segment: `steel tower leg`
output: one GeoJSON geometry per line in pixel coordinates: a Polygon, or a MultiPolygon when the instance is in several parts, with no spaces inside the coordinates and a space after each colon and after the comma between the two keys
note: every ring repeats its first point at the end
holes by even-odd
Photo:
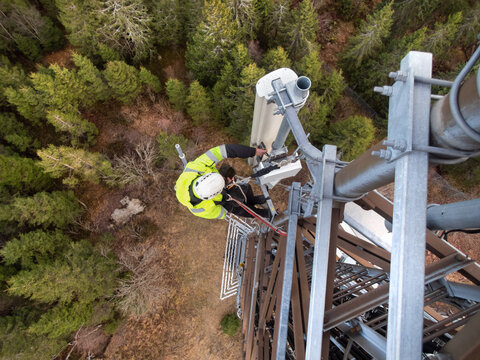
{"type": "Polygon", "coordinates": [[[412,150],[413,145],[428,145],[429,131],[430,85],[414,82],[414,76],[431,77],[432,55],[428,53],[411,52],[401,61],[401,70],[409,75],[404,82],[398,81],[394,84],[389,106],[389,140],[393,141],[397,140],[405,143],[409,151],[397,157],[395,167],[395,184],[390,288],[389,299],[389,312],[387,344],[387,359],[421,359],[422,348],[423,312],[425,255],[426,213],[428,160],[428,154],[412,150]]]}

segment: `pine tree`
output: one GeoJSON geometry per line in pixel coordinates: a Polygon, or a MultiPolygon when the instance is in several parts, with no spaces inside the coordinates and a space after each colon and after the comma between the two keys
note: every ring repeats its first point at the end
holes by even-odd
{"type": "Polygon", "coordinates": [[[6,56],[0,55],[0,105],[7,105],[7,100],[4,92],[7,87],[19,88],[20,86],[28,81],[28,79],[22,67],[18,66],[12,65],[10,61],[6,56]]]}
{"type": "Polygon", "coordinates": [[[82,118],[80,113],[76,111],[64,112],[57,110],[47,112],[47,119],[55,128],[58,132],[68,132],[71,136],[71,144],[75,146],[85,143],[88,145],[93,145],[96,141],[96,137],[98,134],[98,130],[94,124],[82,118]]]}
{"type": "Polygon", "coordinates": [[[318,30],[318,22],[316,13],[311,0],[304,0],[299,4],[299,8],[291,10],[291,16],[288,17],[286,22],[281,26],[281,33],[282,45],[286,48],[293,59],[297,59],[312,50],[316,47],[316,33],[318,30]]]}
{"type": "Polygon", "coordinates": [[[137,61],[144,59],[148,56],[153,44],[153,39],[150,28],[152,20],[151,16],[142,2],[129,0],[106,0],[98,3],[99,8],[94,11],[93,15],[98,17],[100,26],[97,30],[97,37],[100,42],[125,55],[132,58],[137,61]]]}
{"type": "Polygon", "coordinates": [[[260,25],[260,18],[256,8],[256,0],[229,0],[227,4],[234,14],[234,18],[241,33],[251,39],[255,39],[260,25]]]}
{"type": "Polygon", "coordinates": [[[308,77],[311,81],[311,91],[320,92],[324,87],[321,85],[324,83],[326,75],[323,69],[323,62],[317,49],[309,52],[304,56],[296,63],[295,67],[299,75],[303,75],[308,77]]]}
{"type": "Polygon", "coordinates": [[[435,58],[441,58],[445,59],[451,46],[457,32],[462,19],[462,12],[458,12],[448,17],[447,23],[436,22],[434,30],[427,35],[424,45],[426,51],[432,52],[435,58]]]}
{"type": "Polygon", "coordinates": [[[152,15],[152,27],[154,30],[156,43],[161,46],[168,46],[174,44],[180,44],[182,41],[182,15],[179,0],[161,0],[152,2],[149,6],[151,7],[150,12],[152,15]]]}
{"type": "Polygon", "coordinates": [[[259,4],[263,11],[263,26],[264,30],[263,31],[266,41],[269,45],[271,47],[279,45],[279,40],[282,35],[282,29],[286,28],[286,23],[290,15],[291,0],[261,0],[261,4],[259,4]]]}
{"type": "Polygon", "coordinates": [[[175,149],[175,144],[179,144],[184,150],[188,144],[188,140],[184,136],[180,135],[169,134],[165,132],[160,132],[157,136],[156,140],[158,145],[158,163],[160,166],[172,169],[175,169],[178,161],[178,155],[175,149]]]}
{"type": "Polygon", "coordinates": [[[22,296],[45,303],[54,303],[67,304],[77,300],[79,303],[88,304],[99,298],[111,296],[116,286],[116,265],[114,259],[110,257],[105,257],[95,250],[88,241],[84,240],[69,245],[63,256],[56,259],[51,264],[39,264],[28,270],[23,270],[8,280],[8,293],[13,295],[22,296]]]}
{"type": "Polygon", "coordinates": [[[0,205],[0,221],[16,222],[20,224],[28,224],[34,226],[41,226],[45,228],[52,226],[60,228],[64,228],[73,221],[76,217],[80,215],[83,209],[80,206],[73,193],[73,192],[54,191],[53,193],[40,192],[31,197],[19,197],[14,199],[10,204],[0,205]]]}
{"type": "Polygon", "coordinates": [[[26,85],[18,88],[8,87],[3,91],[9,103],[15,106],[18,113],[22,116],[30,121],[34,125],[39,125],[41,119],[45,118],[45,112],[46,108],[42,98],[31,86],[26,85]]]}
{"type": "Polygon", "coordinates": [[[239,86],[234,90],[235,94],[236,106],[232,113],[235,120],[231,122],[229,127],[228,132],[244,143],[247,143],[251,128],[252,122],[252,116],[254,108],[255,94],[255,86],[258,80],[265,75],[265,71],[261,68],[258,68],[254,62],[244,68],[241,73],[241,78],[239,86]]]}
{"type": "Polygon", "coordinates": [[[235,89],[240,85],[241,79],[241,73],[244,68],[252,63],[253,61],[249,55],[246,47],[242,44],[238,44],[234,49],[232,53],[232,60],[227,63],[222,70],[220,76],[213,89],[212,93],[214,101],[212,115],[215,121],[220,124],[229,125],[233,118],[233,111],[235,107],[235,89]]]}
{"type": "Polygon", "coordinates": [[[280,45],[267,51],[264,58],[262,63],[262,67],[267,71],[267,73],[275,70],[281,68],[290,68],[292,65],[287,53],[280,45]]]}
{"type": "Polygon", "coordinates": [[[188,68],[192,71],[200,82],[205,85],[214,85],[221,70],[228,60],[228,54],[239,40],[240,35],[237,26],[231,21],[232,15],[228,8],[219,0],[210,0],[206,2],[202,12],[202,21],[197,27],[193,35],[191,40],[187,42],[186,60],[188,68]]]}
{"type": "Polygon", "coordinates": [[[314,145],[323,146],[322,141],[327,133],[328,129],[327,124],[327,119],[330,109],[322,101],[321,97],[314,92],[311,92],[306,105],[301,110],[298,115],[306,133],[310,133],[310,140],[314,145]]]}
{"type": "Polygon", "coordinates": [[[156,93],[160,92],[162,88],[160,81],[157,76],[153,74],[147,69],[142,66],[141,68],[140,66],[139,78],[141,83],[148,87],[147,88],[156,93]]]}
{"type": "Polygon", "coordinates": [[[178,0],[182,26],[182,42],[185,41],[190,40],[195,32],[195,31],[202,20],[202,17],[198,14],[202,14],[204,5],[205,5],[205,0],[178,0]]]}
{"type": "Polygon", "coordinates": [[[342,73],[342,70],[338,71],[335,69],[327,76],[325,76],[324,80],[320,85],[321,102],[331,111],[333,110],[337,103],[339,101],[346,86],[342,73]]]}
{"type": "Polygon", "coordinates": [[[456,36],[456,40],[461,43],[465,47],[475,43],[477,36],[480,32],[480,3],[477,1],[473,8],[462,12],[462,22],[459,27],[456,36]]]}
{"type": "Polygon", "coordinates": [[[0,251],[6,265],[15,265],[18,261],[23,269],[29,269],[39,264],[46,264],[51,263],[54,258],[62,252],[71,241],[69,237],[59,230],[52,231],[37,230],[27,233],[21,234],[16,238],[9,241],[0,251]]]}
{"type": "Polygon", "coordinates": [[[40,335],[46,336],[49,338],[64,338],[74,331],[78,329],[83,325],[88,323],[92,315],[92,304],[86,303],[75,302],[70,304],[59,304],[41,315],[40,319],[29,327],[28,331],[36,335],[40,335]]]}
{"type": "Polygon", "coordinates": [[[181,81],[177,79],[169,79],[166,84],[166,92],[170,102],[177,111],[182,111],[186,109],[186,98],[188,94],[187,86],[181,81]]]}
{"type": "Polygon", "coordinates": [[[17,120],[13,113],[0,113],[0,138],[20,152],[25,152],[30,149],[30,150],[34,150],[39,147],[39,141],[31,137],[24,125],[24,124],[17,120]]]}
{"type": "Polygon", "coordinates": [[[114,171],[110,162],[100,153],[92,153],[82,149],[76,149],[71,147],[63,146],[57,147],[53,145],[48,145],[50,147],[38,150],[37,154],[41,159],[40,164],[43,168],[45,172],[54,178],[63,178],[63,183],[71,186],[75,185],[80,181],[89,181],[98,184],[103,179],[109,182],[113,182],[115,177],[114,171]]]}
{"type": "Polygon", "coordinates": [[[126,104],[136,99],[141,89],[141,85],[139,77],[139,72],[136,68],[121,61],[113,61],[108,63],[106,69],[102,72],[109,86],[114,98],[126,104]]]}
{"type": "Polygon", "coordinates": [[[363,153],[370,145],[374,139],[375,129],[370,119],[362,116],[356,115],[335,123],[330,126],[329,131],[323,142],[329,144],[335,144],[342,153],[342,159],[346,161],[351,161],[363,153]]]}
{"type": "Polygon", "coordinates": [[[103,101],[107,99],[108,95],[108,87],[103,80],[101,73],[87,57],[74,53],[72,57],[73,61],[77,68],[76,76],[85,90],[82,103],[87,105],[91,105],[98,101],[103,101]]]}
{"type": "Polygon", "coordinates": [[[187,112],[191,117],[195,125],[199,125],[208,122],[211,118],[211,109],[212,105],[211,100],[206,89],[197,81],[195,81],[190,84],[189,93],[186,99],[187,112]]]}
{"type": "Polygon", "coordinates": [[[348,45],[346,49],[341,56],[346,63],[351,64],[350,66],[359,66],[364,60],[380,50],[384,46],[383,41],[389,36],[392,23],[393,10],[392,6],[393,0],[381,9],[377,11],[372,15],[368,15],[366,21],[363,21],[360,27],[358,34],[350,38],[348,45]]]}
{"type": "Polygon", "coordinates": [[[38,162],[30,158],[25,158],[18,156],[5,156],[0,154],[0,188],[6,189],[9,193],[14,194],[19,193],[25,195],[29,195],[36,192],[49,189],[52,184],[52,180],[51,177],[44,173],[42,168],[38,164],[38,162]]]}

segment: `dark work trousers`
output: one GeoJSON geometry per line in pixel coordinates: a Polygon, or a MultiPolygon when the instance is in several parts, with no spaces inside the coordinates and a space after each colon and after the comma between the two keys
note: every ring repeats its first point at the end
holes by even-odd
{"type": "Polygon", "coordinates": [[[230,188],[224,191],[224,199],[221,204],[227,211],[239,216],[244,217],[250,218],[254,217],[251,215],[239,205],[235,202],[226,200],[228,198],[227,194],[244,204],[256,213],[262,217],[269,218],[270,214],[269,210],[255,207],[256,204],[259,204],[264,202],[263,196],[254,196],[252,188],[249,184],[243,184],[241,185],[235,185],[230,188]]]}

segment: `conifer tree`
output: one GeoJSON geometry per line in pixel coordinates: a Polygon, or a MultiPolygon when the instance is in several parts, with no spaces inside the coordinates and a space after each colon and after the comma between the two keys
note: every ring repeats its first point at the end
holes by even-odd
{"type": "Polygon", "coordinates": [[[311,91],[315,91],[320,92],[322,88],[322,83],[324,82],[326,75],[323,69],[323,62],[318,51],[319,50],[314,49],[301,58],[296,64],[295,67],[299,75],[303,75],[308,77],[311,81],[311,91]]]}
{"type": "Polygon", "coordinates": [[[116,263],[111,257],[105,257],[95,250],[88,241],[84,240],[69,245],[63,256],[56,259],[50,264],[39,264],[28,270],[22,270],[8,281],[8,293],[13,295],[22,296],[45,303],[56,303],[66,304],[76,301],[80,303],[88,304],[101,297],[111,295],[116,285],[116,263]]]}
{"type": "Polygon", "coordinates": [[[188,67],[195,75],[200,82],[205,85],[214,85],[221,70],[228,60],[228,55],[231,50],[236,44],[240,36],[237,26],[231,21],[232,15],[226,5],[219,0],[208,0],[205,4],[202,13],[202,21],[197,27],[193,35],[191,40],[187,42],[186,58],[188,67]]]}
{"type": "Polygon", "coordinates": [[[142,66],[140,69],[139,76],[140,82],[150,89],[154,92],[157,93],[161,91],[162,87],[159,79],[147,69],[142,66]]]}
{"type": "Polygon", "coordinates": [[[336,122],[330,126],[329,131],[323,142],[330,144],[335,144],[342,153],[342,159],[346,161],[351,161],[363,153],[370,145],[374,138],[375,128],[369,118],[355,115],[341,121],[336,122]]]}
{"type": "Polygon", "coordinates": [[[195,81],[190,84],[189,93],[186,100],[187,113],[191,116],[193,121],[195,125],[199,125],[205,123],[209,121],[211,117],[211,106],[212,108],[211,100],[206,89],[197,81],[195,81]]]}
{"type": "Polygon", "coordinates": [[[107,99],[108,95],[108,88],[103,79],[100,70],[86,57],[76,53],[74,53],[72,57],[77,69],[76,76],[85,90],[83,96],[84,101],[82,103],[87,105],[91,105],[98,101],[103,101],[107,99]]]}
{"type": "Polygon", "coordinates": [[[257,82],[266,72],[261,68],[258,68],[254,62],[244,68],[241,73],[240,85],[234,89],[236,102],[236,106],[232,113],[235,120],[231,122],[227,131],[241,141],[245,143],[247,142],[251,128],[255,97],[255,86],[257,82]]]}
{"type": "Polygon", "coordinates": [[[24,124],[17,120],[13,113],[0,113],[0,138],[20,152],[25,152],[30,149],[34,150],[39,147],[39,141],[31,137],[24,125],[24,124]]]}
{"type": "Polygon", "coordinates": [[[321,97],[314,92],[311,92],[306,105],[301,110],[298,115],[306,133],[310,133],[310,140],[314,145],[323,146],[322,141],[328,132],[327,121],[329,113],[329,107],[322,103],[321,97]]]}
{"type": "Polygon", "coordinates": [[[434,30],[427,36],[424,44],[425,50],[433,53],[434,57],[439,58],[445,59],[451,46],[456,34],[458,30],[459,25],[462,19],[462,12],[457,12],[457,13],[450,15],[445,23],[440,22],[436,22],[434,30]]]}
{"type": "Polygon", "coordinates": [[[264,58],[262,63],[262,67],[266,70],[267,73],[275,70],[281,68],[290,68],[292,65],[287,53],[280,45],[267,51],[264,58]]]}
{"type": "Polygon", "coordinates": [[[16,198],[9,204],[0,205],[0,221],[16,222],[22,225],[27,224],[34,226],[41,226],[45,228],[52,226],[60,228],[64,228],[74,220],[78,216],[81,214],[82,210],[72,191],[65,192],[63,191],[55,191],[51,193],[40,192],[31,197],[20,197],[16,198]]]}
{"type": "Polygon", "coordinates": [[[346,86],[341,70],[338,71],[334,68],[329,75],[325,76],[324,81],[322,81],[320,85],[321,101],[331,112],[335,106],[340,99],[344,90],[346,86]]]}
{"type": "Polygon", "coordinates": [[[10,61],[6,56],[0,55],[0,105],[6,105],[7,101],[4,92],[7,87],[19,88],[20,86],[28,81],[28,79],[22,67],[20,66],[12,65],[10,61]]]}
{"type": "Polygon", "coordinates": [[[31,86],[27,85],[18,88],[8,87],[3,91],[9,103],[15,106],[18,113],[22,116],[30,121],[34,125],[39,125],[41,119],[45,118],[45,112],[46,108],[42,98],[31,86]]]}
{"type": "Polygon", "coordinates": [[[92,315],[92,303],[76,302],[68,304],[60,304],[52,308],[43,314],[41,316],[39,320],[31,325],[28,329],[28,331],[36,335],[43,336],[50,338],[64,338],[74,331],[78,329],[83,325],[88,323],[92,315]]]}
{"type": "Polygon", "coordinates": [[[188,90],[186,85],[181,81],[177,79],[169,79],[166,84],[166,92],[170,102],[177,111],[181,111],[185,110],[186,106],[186,99],[188,94],[188,90]]]}
{"type": "Polygon", "coordinates": [[[195,31],[202,20],[202,16],[198,14],[202,14],[203,8],[205,4],[205,0],[178,0],[179,4],[179,8],[181,17],[182,29],[182,41],[190,41],[195,31]]]}
{"type": "Polygon", "coordinates": [[[352,65],[358,66],[367,58],[383,47],[383,40],[389,36],[392,23],[393,10],[392,8],[393,0],[382,8],[371,15],[368,15],[366,21],[363,21],[360,27],[358,34],[350,38],[348,46],[342,55],[343,60],[352,65]]]}
{"type": "Polygon", "coordinates": [[[256,6],[256,0],[229,0],[228,3],[229,8],[231,9],[240,32],[247,36],[251,39],[255,39],[260,25],[260,17],[257,11],[256,6]]]}
{"type": "Polygon", "coordinates": [[[115,174],[111,164],[101,153],[92,153],[82,149],[77,149],[70,147],[49,145],[49,147],[37,151],[38,156],[41,158],[40,164],[43,168],[45,172],[54,178],[63,178],[63,183],[72,186],[77,184],[80,180],[87,181],[98,184],[102,179],[110,183],[114,181],[115,174]]]}
{"type": "Polygon", "coordinates": [[[141,89],[141,85],[139,77],[139,72],[136,68],[121,61],[113,61],[108,63],[106,69],[102,72],[109,86],[114,98],[126,104],[134,100],[138,95],[141,89]]]}
{"type": "Polygon", "coordinates": [[[6,156],[0,154],[0,188],[3,188],[11,194],[19,193],[25,195],[29,195],[36,192],[49,189],[52,184],[52,180],[51,177],[44,173],[42,168],[38,164],[38,162],[30,158],[25,158],[18,156],[6,156]]]}
{"type": "Polygon", "coordinates": [[[155,40],[158,45],[163,46],[167,46],[173,44],[180,44],[182,41],[182,9],[179,0],[161,0],[159,1],[155,1],[150,4],[152,16],[152,27],[155,33],[155,40]]]}
{"type": "Polygon", "coordinates": [[[472,9],[466,10],[462,12],[462,22],[459,27],[456,36],[456,40],[460,42],[464,46],[468,46],[475,43],[477,36],[480,32],[480,2],[476,2],[472,9]]]}
{"type": "Polygon", "coordinates": [[[288,51],[292,58],[297,59],[312,50],[316,47],[316,33],[318,30],[318,22],[316,13],[311,0],[303,0],[299,5],[298,9],[293,9],[291,12],[291,16],[288,17],[286,22],[281,26],[281,32],[282,44],[288,51]]]}
{"type": "Polygon", "coordinates": [[[39,264],[44,264],[51,263],[54,258],[62,252],[71,241],[69,237],[59,230],[52,231],[37,230],[22,234],[16,238],[9,241],[0,251],[6,265],[13,265],[19,262],[23,269],[30,269],[39,264]]]}
{"type": "Polygon", "coordinates": [[[279,40],[282,36],[282,29],[286,28],[286,23],[289,18],[290,14],[291,0],[261,0],[259,5],[263,11],[263,27],[264,36],[267,40],[266,41],[271,47],[279,45],[279,40]]]}
{"type": "Polygon", "coordinates": [[[247,48],[242,44],[238,44],[234,49],[232,53],[232,60],[227,63],[222,70],[220,76],[213,89],[212,93],[214,101],[212,115],[215,121],[219,123],[228,125],[233,118],[232,113],[234,109],[236,101],[235,96],[235,89],[240,85],[241,77],[241,73],[244,68],[253,62],[251,58],[248,54],[247,48]]]}
{"type": "Polygon", "coordinates": [[[70,141],[72,145],[76,146],[84,143],[88,145],[93,145],[96,141],[96,137],[98,134],[98,130],[94,124],[82,118],[80,113],[76,111],[64,112],[57,110],[47,112],[47,120],[54,126],[57,131],[70,133],[71,137],[70,141]]]}

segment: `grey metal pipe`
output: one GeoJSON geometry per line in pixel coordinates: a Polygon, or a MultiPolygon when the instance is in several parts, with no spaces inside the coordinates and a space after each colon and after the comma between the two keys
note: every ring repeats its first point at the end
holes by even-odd
{"type": "Polygon", "coordinates": [[[179,144],[174,144],[180,159],[182,161],[184,168],[187,164],[186,158],[182,150],[180,145],[179,144]]]}
{"type": "Polygon", "coordinates": [[[433,230],[444,229],[442,230],[453,229],[472,229],[480,228],[480,199],[471,200],[441,205],[434,204],[429,206],[427,209],[427,227],[433,230]]]}
{"type": "Polygon", "coordinates": [[[358,197],[370,191],[390,183],[394,180],[395,166],[395,162],[389,162],[376,156],[371,155],[372,151],[377,151],[384,147],[380,142],[368,150],[359,157],[338,172],[335,177],[335,195],[347,197],[358,197]]]}
{"type": "Polygon", "coordinates": [[[272,144],[272,150],[276,150],[282,148],[290,132],[290,127],[287,119],[284,117],[281,124],[277,134],[276,138],[272,144]]]}
{"type": "MultiPolygon", "coordinates": [[[[458,125],[452,113],[451,100],[452,92],[442,99],[438,101],[432,106],[430,119],[431,123],[431,144],[435,146],[451,148],[463,151],[475,151],[480,149],[480,142],[465,133],[464,129],[458,125]]],[[[475,131],[480,132],[480,100],[478,84],[474,76],[471,76],[463,85],[460,89],[458,95],[459,109],[469,127],[475,131]]]]}

